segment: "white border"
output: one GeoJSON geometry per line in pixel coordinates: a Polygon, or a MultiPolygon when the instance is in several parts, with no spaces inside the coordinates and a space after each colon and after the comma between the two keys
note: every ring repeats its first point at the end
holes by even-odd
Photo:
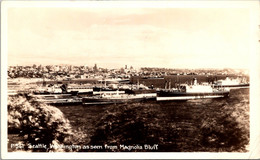
{"type": "Polygon", "coordinates": [[[183,159],[207,159],[205,158],[216,159],[224,158],[227,159],[241,159],[260,158],[259,138],[260,137],[259,110],[259,101],[260,93],[259,95],[260,86],[258,82],[260,82],[260,76],[259,71],[260,67],[259,62],[260,58],[259,53],[258,31],[259,19],[259,1],[256,0],[252,1],[244,1],[239,1],[134,1],[76,1],[72,2],[66,1],[9,1],[3,1],[1,7],[1,59],[1,135],[1,158],[8,159],[84,159],[141,159],[139,158],[148,159],[170,159],[174,158],[183,159]],[[190,153],[164,152],[165,153],[114,153],[19,153],[15,152],[7,153],[7,106],[7,81],[7,52],[8,54],[7,45],[7,9],[13,7],[68,7],[83,8],[87,7],[92,8],[134,8],[138,7],[155,8],[231,8],[249,8],[251,16],[250,25],[251,23],[250,33],[251,37],[250,59],[251,64],[250,69],[250,136],[250,152],[246,153],[198,153],[200,152],[190,153]]]}

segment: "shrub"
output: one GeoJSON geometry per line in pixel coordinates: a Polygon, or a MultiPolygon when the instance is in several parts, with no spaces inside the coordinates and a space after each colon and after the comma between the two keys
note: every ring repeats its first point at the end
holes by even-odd
{"type": "MultiPolygon", "coordinates": [[[[104,115],[96,125],[97,128],[94,134],[91,138],[90,144],[106,145],[111,145],[118,146],[122,145],[129,146],[134,146],[139,145],[143,147],[145,143],[146,144],[151,145],[158,144],[158,145],[162,144],[167,145],[165,141],[169,141],[161,137],[166,137],[170,139],[175,136],[174,128],[170,127],[165,127],[167,122],[160,120],[165,116],[161,113],[158,113],[152,104],[143,106],[141,102],[137,104],[129,104],[115,105],[108,109],[104,115]]],[[[117,149],[109,150],[104,149],[99,151],[126,151],[143,152],[149,150],[141,149],[135,149],[129,150],[118,147],[117,149]]],[[[164,148],[158,148],[158,150],[152,150],[157,151],[164,148]]]]}
{"type": "Polygon", "coordinates": [[[38,102],[33,98],[24,94],[20,95],[8,97],[8,128],[9,132],[20,131],[18,135],[22,137],[25,145],[25,150],[30,151],[71,151],[70,149],[64,148],[50,148],[49,145],[57,145],[72,144],[76,141],[79,141],[78,135],[85,136],[84,134],[80,133],[74,134],[70,124],[69,120],[65,118],[62,112],[58,108],[38,102]],[[41,144],[47,145],[47,148],[30,148],[30,145],[36,145],[41,144]]]}
{"type": "Polygon", "coordinates": [[[200,127],[201,134],[200,135],[201,139],[200,143],[203,151],[226,152],[246,152],[246,146],[248,145],[249,141],[249,104],[242,102],[241,103],[234,105],[231,109],[229,104],[224,104],[222,108],[217,112],[216,112],[214,118],[206,114],[203,117],[202,125],[200,127]]]}

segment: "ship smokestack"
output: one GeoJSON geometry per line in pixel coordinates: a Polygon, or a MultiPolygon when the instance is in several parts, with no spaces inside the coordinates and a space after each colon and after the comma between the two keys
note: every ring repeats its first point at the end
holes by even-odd
{"type": "Polygon", "coordinates": [[[140,85],[139,78],[137,81],[137,87],[139,90],[140,85]]]}
{"type": "Polygon", "coordinates": [[[193,85],[197,85],[197,79],[195,77],[193,80],[193,85]]]}

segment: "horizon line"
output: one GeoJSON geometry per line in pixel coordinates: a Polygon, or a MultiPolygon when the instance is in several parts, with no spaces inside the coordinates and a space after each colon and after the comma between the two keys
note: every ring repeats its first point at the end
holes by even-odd
{"type": "MultiPolygon", "coordinates": [[[[210,67],[206,68],[200,67],[196,68],[192,67],[164,67],[150,66],[136,67],[132,65],[129,65],[125,64],[129,67],[127,68],[133,67],[135,69],[140,68],[138,69],[145,68],[150,68],[167,69],[188,69],[192,70],[201,69],[214,69],[218,70],[229,69],[233,69],[246,70],[250,70],[250,68],[245,68],[235,67],[231,68],[233,67],[210,67]]],[[[100,66],[96,63],[93,64],[94,65],[81,65],[65,64],[46,64],[48,65],[41,64],[37,64],[21,65],[8,65],[8,67],[23,66],[34,66],[32,65],[41,66],[39,65],[44,66],[75,66],[77,67],[82,66],[93,67],[97,64],[98,68],[113,69],[124,68],[125,66],[126,65],[119,67],[104,67],[100,66]]]]}

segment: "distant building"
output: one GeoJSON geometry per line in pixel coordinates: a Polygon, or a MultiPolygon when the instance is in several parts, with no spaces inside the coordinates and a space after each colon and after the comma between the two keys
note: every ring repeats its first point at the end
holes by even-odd
{"type": "Polygon", "coordinates": [[[97,64],[95,64],[93,68],[94,72],[97,72],[98,71],[97,64]]]}

